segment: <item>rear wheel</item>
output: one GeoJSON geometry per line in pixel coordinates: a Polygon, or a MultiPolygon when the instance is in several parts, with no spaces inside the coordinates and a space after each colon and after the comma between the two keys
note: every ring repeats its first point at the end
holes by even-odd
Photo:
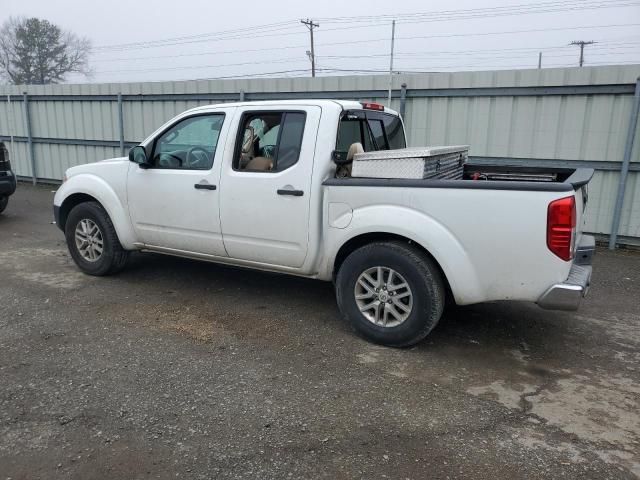
{"type": "Polygon", "coordinates": [[[69,214],[65,226],[65,235],[68,248],[71,255],[77,266],[84,272],[91,275],[101,276],[116,273],[124,267],[129,253],[122,248],[110,218],[102,206],[96,202],[86,202],[75,206],[69,214]]]}
{"type": "Polygon", "coordinates": [[[350,322],[355,331],[372,342],[395,347],[405,347],[416,343],[425,338],[438,322],[443,312],[445,300],[445,290],[439,270],[430,258],[413,246],[400,242],[379,242],[364,246],[351,253],[342,264],[336,278],[336,289],[338,304],[342,313],[350,322]]]}
{"type": "Polygon", "coordinates": [[[6,208],[8,204],[8,201],[9,197],[5,195],[6,196],[0,196],[0,213],[2,213],[6,208]]]}

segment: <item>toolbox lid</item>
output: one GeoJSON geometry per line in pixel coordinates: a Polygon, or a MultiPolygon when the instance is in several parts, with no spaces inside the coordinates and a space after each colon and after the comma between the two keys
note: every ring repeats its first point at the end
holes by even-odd
{"type": "Polygon", "coordinates": [[[468,152],[469,146],[467,145],[459,145],[455,146],[444,146],[422,147],[418,147],[390,150],[370,151],[372,152],[359,153],[354,156],[354,161],[367,160],[383,160],[405,158],[421,158],[447,154],[468,152]]]}

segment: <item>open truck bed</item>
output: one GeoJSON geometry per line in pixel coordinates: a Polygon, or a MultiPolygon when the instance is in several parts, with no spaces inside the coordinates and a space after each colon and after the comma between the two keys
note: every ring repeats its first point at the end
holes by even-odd
{"type": "MultiPolygon", "coordinates": [[[[546,191],[556,192],[577,190],[588,184],[594,173],[594,169],[582,168],[574,169],[566,168],[514,166],[465,163],[461,179],[417,179],[395,178],[368,178],[358,177],[332,178],[325,180],[324,185],[340,186],[340,185],[384,187],[441,188],[501,190],[546,191]]],[[[584,195],[585,204],[587,199],[585,190],[584,195]]]]}

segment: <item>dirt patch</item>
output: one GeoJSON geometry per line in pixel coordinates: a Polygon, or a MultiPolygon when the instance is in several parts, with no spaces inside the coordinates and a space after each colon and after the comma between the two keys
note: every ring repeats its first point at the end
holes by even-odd
{"type": "Polygon", "coordinates": [[[13,276],[26,281],[49,288],[75,289],[88,282],[90,277],[80,272],[74,264],[66,249],[22,248],[6,250],[0,253],[0,260],[13,276]]]}

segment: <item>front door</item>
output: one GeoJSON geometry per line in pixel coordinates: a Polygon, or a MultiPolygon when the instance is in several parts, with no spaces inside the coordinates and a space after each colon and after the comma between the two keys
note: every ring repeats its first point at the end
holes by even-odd
{"type": "Polygon", "coordinates": [[[272,265],[298,268],[302,266],[307,254],[309,236],[311,181],[317,132],[321,110],[318,106],[296,106],[291,109],[268,107],[258,109],[246,107],[236,114],[239,124],[232,158],[224,162],[221,190],[221,217],[224,242],[228,255],[232,258],[272,265]]]}
{"type": "Polygon", "coordinates": [[[225,140],[234,109],[222,109],[214,113],[198,114],[181,118],[157,136],[153,142],[146,147],[150,165],[145,169],[132,162],[128,174],[127,190],[130,216],[139,240],[147,246],[219,256],[226,256],[220,226],[219,201],[219,180],[225,140]]]}

